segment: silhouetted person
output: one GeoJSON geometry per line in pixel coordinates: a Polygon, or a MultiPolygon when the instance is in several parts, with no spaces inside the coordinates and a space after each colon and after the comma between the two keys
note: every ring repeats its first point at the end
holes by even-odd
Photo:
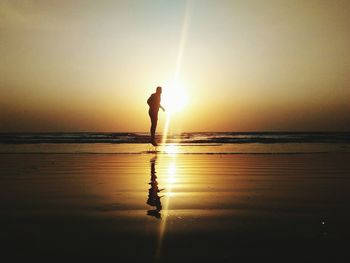
{"type": "Polygon", "coordinates": [[[159,189],[157,179],[155,167],[156,161],[156,157],[154,157],[150,160],[151,164],[151,174],[150,183],[149,183],[151,187],[148,191],[148,198],[146,203],[151,206],[155,206],[155,209],[147,211],[147,215],[154,216],[157,218],[161,218],[161,214],[159,213],[162,208],[161,202],[160,199],[161,197],[157,194],[161,191],[165,189],[159,189]]]}
{"type": "Polygon", "coordinates": [[[156,126],[157,128],[158,114],[159,108],[160,108],[164,111],[166,110],[161,106],[160,101],[161,103],[161,98],[162,88],[158,86],[156,90],[156,93],[150,94],[152,95],[148,98],[147,102],[149,106],[149,114],[151,121],[151,126],[150,130],[151,136],[151,141],[152,145],[157,146],[157,144],[155,138],[156,126]]]}

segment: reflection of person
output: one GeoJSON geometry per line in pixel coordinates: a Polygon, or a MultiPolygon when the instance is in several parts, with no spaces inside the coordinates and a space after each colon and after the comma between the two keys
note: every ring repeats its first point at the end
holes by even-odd
{"type": "Polygon", "coordinates": [[[157,179],[155,166],[156,162],[156,157],[154,157],[150,160],[151,164],[151,174],[150,183],[149,183],[151,187],[148,191],[148,195],[147,204],[151,206],[153,206],[157,209],[149,210],[148,209],[147,214],[151,216],[156,216],[154,217],[159,218],[161,217],[160,213],[159,213],[162,208],[162,207],[160,199],[161,197],[157,194],[161,191],[165,189],[159,189],[157,179]]]}
{"type": "Polygon", "coordinates": [[[156,90],[156,93],[150,94],[152,95],[148,98],[147,102],[149,106],[149,114],[151,121],[151,126],[150,130],[151,136],[151,141],[152,145],[157,146],[157,144],[155,140],[155,133],[157,125],[158,117],[158,112],[160,107],[164,112],[165,110],[161,105],[160,103],[161,99],[162,88],[158,86],[156,90]]]}

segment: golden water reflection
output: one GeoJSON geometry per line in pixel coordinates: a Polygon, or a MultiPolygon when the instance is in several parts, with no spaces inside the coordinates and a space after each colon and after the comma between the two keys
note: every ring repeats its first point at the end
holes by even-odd
{"type": "MultiPolygon", "coordinates": [[[[155,254],[155,260],[157,261],[160,257],[161,252],[162,242],[163,241],[167,223],[167,218],[169,215],[169,209],[168,211],[171,195],[172,197],[172,187],[176,180],[176,175],[177,171],[176,166],[176,155],[172,156],[170,162],[166,161],[167,165],[160,167],[160,177],[165,180],[161,180],[166,188],[160,189],[158,185],[157,168],[157,155],[150,159],[150,181],[149,183],[150,187],[148,193],[147,204],[154,208],[147,211],[147,215],[152,216],[158,219],[161,219],[158,230],[158,234],[157,243],[155,254]],[[164,195],[160,196],[159,193],[164,190],[165,190],[164,195]],[[161,198],[164,197],[163,203],[162,205],[161,198]]],[[[162,161],[162,154],[159,159],[159,161],[162,161]]]]}
{"type": "Polygon", "coordinates": [[[175,144],[166,144],[168,145],[164,146],[164,152],[167,154],[175,154],[180,153],[180,151],[179,147],[175,144]]]}
{"type": "Polygon", "coordinates": [[[161,199],[164,196],[159,196],[159,193],[165,189],[159,189],[157,180],[156,171],[156,164],[157,156],[156,156],[152,158],[151,157],[150,164],[151,166],[150,181],[149,183],[150,187],[148,191],[148,198],[146,203],[154,208],[147,211],[147,215],[157,217],[155,218],[161,219],[161,215],[160,212],[162,208],[161,199]]]}

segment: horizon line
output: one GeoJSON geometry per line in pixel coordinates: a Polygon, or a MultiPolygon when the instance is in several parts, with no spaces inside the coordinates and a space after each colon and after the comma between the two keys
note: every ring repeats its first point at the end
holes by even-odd
{"type": "MultiPolygon", "coordinates": [[[[285,130],[249,130],[245,131],[188,131],[176,133],[169,133],[171,134],[175,134],[198,133],[350,133],[350,130],[346,131],[338,130],[312,130],[314,131],[306,130],[291,131],[285,130]]],[[[107,133],[111,134],[113,133],[118,134],[135,133],[133,134],[142,133],[149,133],[149,131],[0,131],[0,134],[18,134],[33,133],[31,134],[38,133],[36,134],[45,133],[49,133],[53,134],[62,133],[107,133]]],[[[164,133],[155,133],[158,135],[162,135],[164,133]]]]}

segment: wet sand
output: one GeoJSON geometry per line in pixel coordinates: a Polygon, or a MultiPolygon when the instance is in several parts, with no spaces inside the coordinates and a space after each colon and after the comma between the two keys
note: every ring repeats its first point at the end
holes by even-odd
{"type": "Polygon", "coordinates": [[[346,262],[349,258],[347,250],[350,237],[350,153],[329,153],[325,154],[194,154],[190,155],[180,154],[0,154],[0,208],[1,255],[13,258],[52,260],[57,259],[113,259],[119,262],[216,262],[251,261],[268,259],[277,262],[346,262]]]}

